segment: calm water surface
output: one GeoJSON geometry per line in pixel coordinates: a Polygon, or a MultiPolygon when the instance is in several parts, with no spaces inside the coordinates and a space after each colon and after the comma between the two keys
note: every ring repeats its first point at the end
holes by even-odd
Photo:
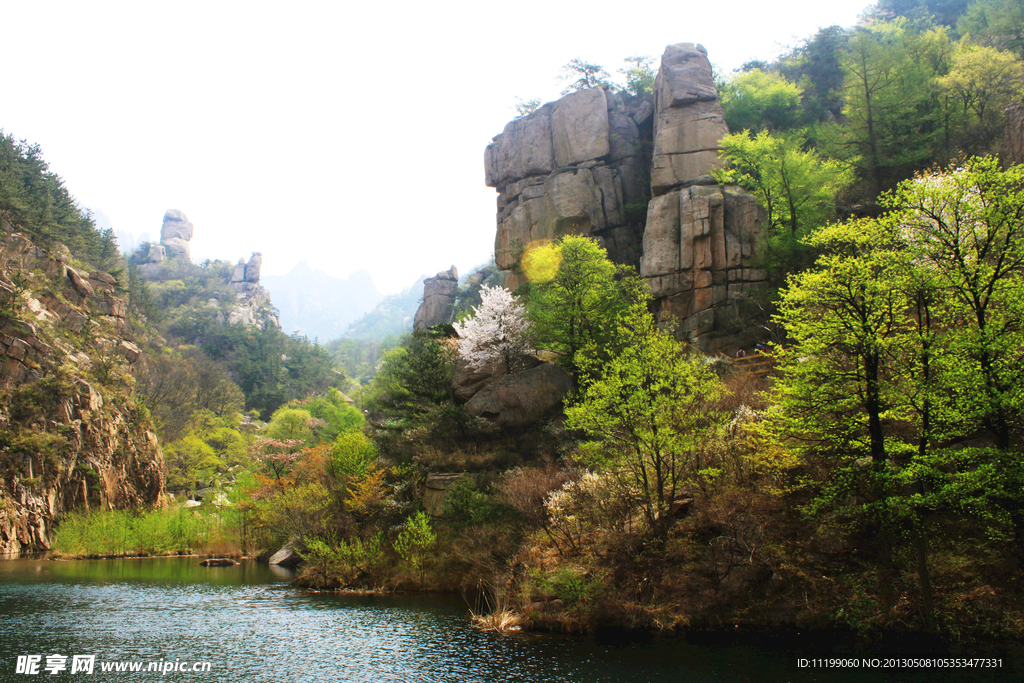
{"type": "Polygon", "coordinates": [[[469,625],[466,603],[459,599],[399,596],[358,597],[307,593],[292,586],[290,573],[249,562],[230,568],[202,568],[195,557],[67,562],[18,560],[0,562],[0,681],[61,680],[100,681],[327,681],[406,682],[491,681],[742,683],[758,681],[992,681],[1011,680],[1009,671],[954,676],[934,671],[895,675],[863,671],[851,673],[797,670],[794,653],[775,646],[693,644],[680,637],[639,638],[532,635],[503,636],[479,632],[469,625]],[[145,671],[150,662],[210,662],[209,672],[145,671]],[[43,655],[38,677],[16,673],[18,655],[43,655]],[[69,673],[72,655],[96,655],[93,675],[69,673]],[[67,655],[67,669],[53,676],[44,670],[47,654],[67,655]],[[100,672],[101,662],[143,663],[141,672],[100,672]]]}

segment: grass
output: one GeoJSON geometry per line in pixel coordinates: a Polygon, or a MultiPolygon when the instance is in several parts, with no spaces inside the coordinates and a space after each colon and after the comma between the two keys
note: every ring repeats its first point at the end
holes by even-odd
{"type": "Polygon", "coordinates": [[[56,557],[68,558],[190,554],[195,553],[239,554],[239,544],[231,531],[216,512],[204,512],[180,507],[139,511],[109,510],[71,513],[64,518],[54,534],[51,550],[56,557]]]}

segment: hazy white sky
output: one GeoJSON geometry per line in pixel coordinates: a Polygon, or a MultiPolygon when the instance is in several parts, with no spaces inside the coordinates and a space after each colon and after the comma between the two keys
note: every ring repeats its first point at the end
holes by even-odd
{"type": "Polygon", "coordinates": [[[493,248],[495,192],[483,184],[483,149],[513,116],[516,97],[552,100],[562,89],[556,78],[561,66],[576,57],[617,70],[626,56],[643,54],[658,58],[668,43],[702,42],[715,65],[727,71],[750,59],[768,59],[826,25],[854,25],[867,0],[804,1],[776,0],[605,2],[601,1],[409,2],[144,2],[7,0],[0,5],[4,82],[0,124],[5,133],[40,144],[45,158],[83,205],[105,212],[117,230],[157,237],[165,209],[180,208],[195,225],[192,259],[247,257],[261,250],[264,274],[283,274],[301,260],[338,277],[366,268],[385,294],[409,286],[418,275],[457,266],[461,272],[488,259],[493,248]]]}

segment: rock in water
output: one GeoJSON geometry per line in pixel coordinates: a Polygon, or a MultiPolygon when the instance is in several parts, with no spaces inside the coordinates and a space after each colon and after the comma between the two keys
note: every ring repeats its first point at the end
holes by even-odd
{"type": "Polygon", "coordinates": [[[302,558],[295,549],[294,545],[294,541],[290,541],[270,557],[267,564],[288,568],[293,568],[302,562],[302,558]]]}
{"type": "Polygon", "coordinates": [[[200,562],[200,566],[209,567],[226,567],[238,565],[239,563],[232,559],[228,558],[209,558],[200,562]]]}

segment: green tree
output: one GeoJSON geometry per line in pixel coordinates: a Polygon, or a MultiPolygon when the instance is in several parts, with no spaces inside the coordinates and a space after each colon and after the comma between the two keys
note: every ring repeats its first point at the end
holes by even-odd
{"type": "Polygon", "coordinates": [[[635,98],[653,96],[656,74],[653,68],[654,60],[646,56],[636,55],[623,59],[629,66],[624,69],[620,69],[619,73],[623,74],[626,81],[625,92],[635,98]]]}
{"type": "Polygon", "coordinates": [[[365,419],[361,411],[347,401],[345,396],[338,389],[331,387],[325,396],[318,396],[299,401],[294,401],[290,404],[308,411],[312,417],[317,419],[320,423],[315,430],[317,436],[320,442],[333,442],[340,434],[353,431],[358,431],[365,423],[365,419]]]}
{"type": "Polygon", "coordinates": [[[786,373],[778,385],[776,399],[788,426],[788,435],[808,447],[870,457],[879,468],[888,460],[883,422],[889,409],[886,380],[891,349],[902,329],[906,301],[901,287],[895,285],[902,263],[892,227],[871,218],[828,226],[807,239],[811,246],[823,251],[812,269],[791,276],[779,304],[778,318],[787,332],[786,348],[777,353],[786,373]]]}
{"type": "Polygon", "coordinates": [[[529,250],[523,260],[523,270],[530,282],[527,298],[528,314],[533,323],[536,342],[539,347],[558,353],[558,363],[572,374],[579,375],[577,353],[588,346],[602,358],[608,357],[615,340],[615,319],[632,305],[649,298],[649,294],[631,267],[617,265],[608,260],[606,250],[590,237],[568,235],[547,245],[529,250]]]}
{"type": "Polygon", "coordinates": [[[887,606],[899,543],[909,539],[915,549],[925,622],[934,627],[928,560],[929,536],[956,533],[954,524],[970,514],[998,534],[1011,527],[1018,545],[1024,537],[1024,469],[1011,435],[1019,428],[1024,387],[1018,370],[1024,312],[1024,232],[1024,169],[1001,170],[995,159],[970,159],[957,169],[906,181],[882,202],[891,212],[877,219],[862,219],[826,228],[809,239],[823,253],[811,270],[792,276],[779,306],[779,320],[787,331],[787,348],[778,350],[782,375],[773,387],[778,409],[774,422],[781,440],[828,474],[810,510],[817,516],[841,510],[875,543],[887,606]],[[955,439],[976,438],[981,427],[992,433],[995,448],[953,449],[955,439]],[[946,525],[936,523],[945,514],[946,525]]]}
{"type": "Polygon", "coordinates": [[[952,28],[956,27],[959,19],[968,8],[969,0],[880,0],[877,5],[877,12],[887,19],[893,19],[903,16],[917,23],[928,25],[932,23],[952,28]]]}
{"type": "Polygon", "coordinates": [[[330,474],[337,479],[363,476],[367,474],[377,459],[377,451],[374,442],[360,432],[347,432],[340,435],[331,446],[330,453],[330,474]]]}
{"type": "Polygon", "coordinates": [[[208,483],[217,469],[223,466],[223,462],[216,454],[213,448],[194,433],[189,433],[179,440],[167,445],[165,449],[165,458],[168,474],[168,485],[172,488],[194,493],[197,483],[208,483]]]}
{"type": "Polygon", "coordinates": [[[597,87],[608,87],[610,83],[610,76],[602,66],[586,62],[577,58],[563,65],[559,79],[563,82],[569,82],[568,86],[562,91],[562,95],[597,87]]]}
{"type": "Polygon", "coordinates": [[[1011,102],[1020,99],[1024,86],[1024,63],[1018,55],[991,47],[979,46],[962,39],[957,45],[949,73],[937,79],[937,84],[951,94],[960,107],[959,113],[966,129],[961,136],[969,146],[988,145],[1003,134],[1003,112],[1011,102]]]}
{"type": "Polygon", "coordinates": [[[897,544],[903,531],[911,528],[918,539],[919,574],[925,618],[930,627],[934,622],[927,552],[918,505],[911,504],[905,493],[920,482],[906,472],[915,449],[895,437],[907,403],[900,395],[899,359],[906,339],[916,331],[907,312],[912,310],[907,269],[909,264],[894,221],[865,219],[830,226],[810,237],[811,245],[823,252],[812,269],[792,276],[779,304],[778,318],[787,332],[786,348],[778,350],[779,366],[784,372],[773,388],[778,409],[773,422],[782,440],[808,463],[815,463],[829,474],[808,511],[817,520],[839,509],[853,517],[860,534],[873,540],[871,551],[880,569],[879,588],[885,609],[891,608],[897,544]]]}
{"type": "Polygon", "coordinates": [[[1012,52],[1024,58],[1024,6],[1016,0],[973,0],[957,22],[958,32],[984,45],[1012,52]]]}
{"type": "Polygon", "coordinates": [[[762,130],[781,131],[795,129],[802,125],[803,114],[801,108],[802,89],[797,85],[788,81],[780,75],[755,69],[746,73],[735,76],[718,92],[729,129],[734,132],[745,131],[758,132],[762,130]]]}
{"type": "Polygon", "coordinates": [[[767,213],[768,235],[766,264],[778,280],[784,272],[793,272],[806,266],[809,252],[802,240],[814,229],[830,221],[834,216],[836,196],[851,184],[852,177],[848,170],[834,160],[824,159],[815,152],[802,150],[798,137],[774,134],[763,131],[752,138],[745,132],[727,135],[719,142],[722,155],[729,163],[728,168],[716,172],[716,178],[723,183],[738,184],[753,192],[767,213]]]}
{"type": "Polygon", "coordinates": [[[900,223],[911,252],[925,265],[943,296],[936,304],[937,313],[948,327],[947,340],[962,360],[957,394],[964,398],[963,418],[974,424],[980,423],[994,435],[999,449],[1008,450],[1024,401],[1024,376],[1019,371],[1020,349],[1024,347],[1024,169],[1020,165],[1003,171],[996,158],[970,158],[958,169],[922,177],[901,185],[885,202],[888,207],[900,210],[900,223]]]}
{"type": "Polygon", "coordinates": [[[50,171],[39,145],[17,140],[0,130],[0,216],[8,220],[40,246],[49,247],[61,242],[78,258],[94,266],[110,268],[116,264],[117,251],[116,240],[111,232],[104,234],[97,230],[90,212],[81,210],[59,176],[50,171]]]}
{"type": "Polygon", "coordinates": [[[394,543],[394,548],[403,561],[410,565],[415,570],[421,570],[426,551],[436,543],[436,536],[430,525],[429,515],[425,512],[421,511],[408,518],[405,525],[399,533],[394,543]]]}
{"type": "Polygon", "coordinates": [[[842,122],[819,127],[820,145],[831,155],[854,167],[867,185],[866,192],[872,197],[932,163],[935,158],[950,149],[951,141],[946,100],[935,80],[948,72],[952,44],[944,29],[939,28],[920,33],[908,29],[900,22],[877,22],[853,32],[849,40],[849,49],[842,58],[845,77],[842,95],[845,99],[842,122]]]}
{"type": "Polygon", "coordinates": [[[821,29],[783,59],[780,67],[782,75],[792,82],[798,83],[803,91],[802,107],[805,113],[804,118],[810,124],[840,117],[843,105],[842,91],[844,83],[842,60],[848,49],[849,33],[842,27],[835,25],[821,29]]]}
{"type": "Polygon", "coordinates": [[[312,446],[313,436],[313,419],[309,411],[293,408],[283,407],[274,412],[265,430],[266,438],[278,440],[293,440],[312,446]]]}
{"type": "Polygon", "coordinates": [[[670,508],[675,497],[687,487],[695,487],[714,477],[713,445],[723,418],[715,404],[724,392],[720,381],[702,357],[688,354],[668,332],[660,330],[644,304],[637,304],[619,319],[617,333],[623,345],[619,353],[606,361],[582,351],[577,361],[583,372],[597,378],[583,388],[576,404],[566,408],[566,426],[584,431],[592,441],[586,445],[584,460],[590,466],[611,472],[619,482],[621,495],[629,500],[630,508],[641,509],[652,540],[663,544],[671,523],[670,508]]]}
{"type": "Polygon", "coordinates": [[[386,351],[372,386],[366,395],[366,401],[371,409],[393,417],[419,419],[435,411],[440,407],[454,404],[454,396],[451,382],[458,347],[451,341],[432,330],[418,330],[410,334],[403,346],[386,351]]]}

